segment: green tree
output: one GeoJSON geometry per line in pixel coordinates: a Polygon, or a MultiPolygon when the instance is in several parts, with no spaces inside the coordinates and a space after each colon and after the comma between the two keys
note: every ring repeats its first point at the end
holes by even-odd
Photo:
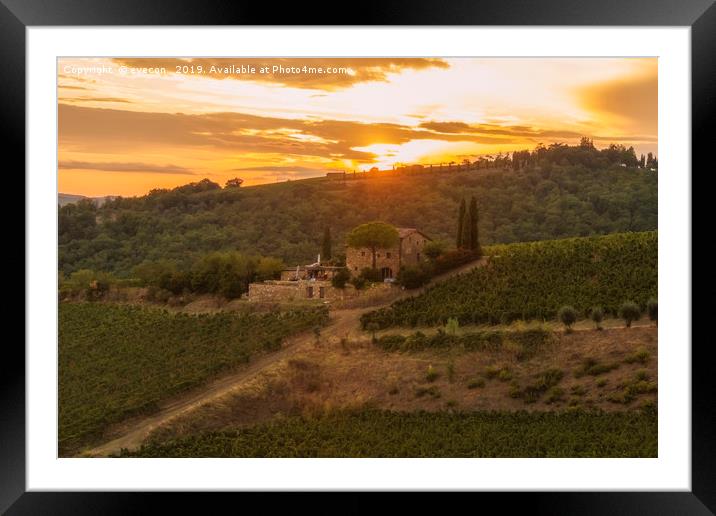
{"type": "Polygon", "coordinates": [[[601,323],[603,320],[604,315],[603,311],[601,307],[594,307],[591,311],[591,318],[594,323],[597,330],[602,330],[601,323]]]}
{"type": "Polygon", "coordinates": [[[470,244],[469,246],[471,250],[479,253],[481,252],[479,240],[478,225],[478,213],[477,202],[476,198],[472,195],[469,208],[470,234],[470,244]]]}
{"type": "Polygon", "coordinates": [[[232,178],[228,180],[227,180],[225,184],[225,188],[236,188],[240,187],[244,180],[240,178],[232,178]]]}
{"type": "Polygon", "coordinates": [[[456,241],[456,246],[458,249],[462,248],[464,244],[463,237],[463,227],[465,216],[466,210],[466,206],[464,198],[461,201],[459,208],[456,241]]]}
{"type": "Polygon", "coordinates": [[[399,242],[399,235],[397,229],[393,226],[383,222],[376,221],[357,226],[347,235],[347,243],[349,247],[356,248],[367,248],[371,251],[372,257],[372,268],[376,269],[376,253],[378,249],[388,249],[394,247],[399,242]]]}
{"type": "Polygon", "coordinates": [[[635,302],[631,301],[625,301],[621,306],[619,312],[619,316],[625,321],[626,327],[631,327],[632,322],[639,319],[641,316],[641,311],[639,307],[635,302]]]}
{"type": "Polygon", "coordinates": [[[461,240],[462,244],[462,248],[467,249],[471,249],[471,219],[469,211],[465,211],[462,226],[462,238],[461,240]]]}
{"type": "Polygon", "coordinates": [[[650,298],[647,303],[647,312],[651,321],[658,321],[658,302],[656,298],[650,298]]]}
{"type": "Polygon", "coordinates": [[[257,280],[262,281],[267,280],[271,280],[280,278],[281,272],[285,267],[284,262],[280,259],[269,257],[261,257],[256,267],[256,272],[257,280]]]}
{"type": "Polygon", "coordinates": [[[331,260],[332,256],[332,244],[330,228],[326,227],[324,232],[322,246],[322,258],[326,260],[331,260]]]}
{"type": "Polygon", "coordinates": [[[331,282],[333,287],[341,289],[345,288],[346,284],[351,278],[350,271],[346,268],[342,268],[337,272],[336,272],[332,278],[331,282]]]}
{"type": "Polygon", "coordinates": [[[572,325],[576,322],[577,318],[577,313],[575,309],[571,306],[564,306],[559,309],[558,316],[560,320],[564,325],[570,332],[572,325]]]}

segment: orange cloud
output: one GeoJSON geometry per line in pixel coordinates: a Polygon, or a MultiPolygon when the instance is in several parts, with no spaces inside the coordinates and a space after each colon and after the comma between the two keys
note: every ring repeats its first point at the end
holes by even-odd
{"type": "Polygon", "coordinates": [[[60,161],[58,165],[58,169],[83,170],[90,170],[114,172],[154,173],[169,174],[182,174],[191,175],[192,172],[183,167],[172,165],[156,165],[144,163],[127,163],[105,162],[89,162],[68,160],[66,161],[60,161]]]}
{"type": "Polygon", "coordinates": [[[658,123],[658,79],[654,62],[654,70],[647,75],[632,77],[627,77],[586,86],[578,91],[578,97],[583,107],[588,110],[608,119],[629,129],[656,136],[658,123]]]}

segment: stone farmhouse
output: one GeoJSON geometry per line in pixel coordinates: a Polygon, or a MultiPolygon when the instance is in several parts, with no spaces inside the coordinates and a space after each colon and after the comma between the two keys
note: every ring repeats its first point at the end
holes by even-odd
{"type": "MultiPolygon", "coordinates": [[[[310,264],[282,270],[280,279],[249,284],[248,301],[271,302],[279,302],[303,300],[329,301],[346,299],[357,296],[359,292],[350,284],[343,289],[333,288],[332,281],[334,275],[345,267],[328,266],[321,263],[320,255],[318,255],[317,262],[310,264]]],[[[398,228],[399,242],[392,248],[378,250],[376,254],[376,268],[380,270],[383,280],[391,280],[396,276],[401,266],[416,265],[425,258],[423,248],[431,239],[417,229],[409,228],[398,228]]],[[[363,269],[372,267],[372,254],[369,248],[346,248],[346,268],[354,275],[359,274],[363,269]]]]}
{"type": "MultiPolygon", "coordinates": [[[[380,270],[384,280],[394,278],[402,266],[416,265],[425,258],[423,249],[431,239],[419,230],[412,228],[398,228],[399,242],[392,248],[378,250],[376,254],[376,268],[380,270]]],[[[346,266],[353,275],[358,274],[363,268],[372,268],[372,254],[369,248],[346,248],[346,266]]]]}

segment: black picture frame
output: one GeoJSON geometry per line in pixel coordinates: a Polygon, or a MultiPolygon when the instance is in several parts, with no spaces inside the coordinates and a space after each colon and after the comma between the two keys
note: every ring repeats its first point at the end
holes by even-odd
{"type": "MultiPolygon", "coordinates": [[[[25,29],[30,26],[199,25],[478,25],[691,26],[692,120],[692,168],[707,174],[714,137],[713,124],[716,99],[716,7],[713,0],[544,0],[537,2],[510,0],[430,2],[426,0],[370,2],[351,8],[319,3],[271,4],[259,2],[176,0],[0,0],[0,111],[5,129],[6,161],[14,156],[19,167],[25,167],[25,29]]],[[[714,385],[708,338],[692,348],[692,492],[534,493],[480,493],[480,508],[496,503],[502,512],[523,508],[534,514],[713,514],[716,508],[716,404],[711,395],[714,385]]],[[[164,493],[95,493],[25,492],[25,353],[19,342],[6,337],[0,411],[0,510],[12,514],[103,514],[152,513],[166,508],[167,496],[179,496],[184,511],[207,512],[226,501],[227,494],[172,495],[164,493]]],[[[341,513],[369,512],[383,505],[382,499],[373,494],[361,495],[354,493],[342,500],[341,513]]],[[[256,503],[273,506],[277,498],[267,493],[251,495],[256,503]]],[[[425,510],[434,503],[415,493],[410,501],[425,510]]],[[[310,494],[299,498],[311,508],[323,506],[310,494]]],[[[671,343],[667,345],[689,346],[688,342],[671,343]]],[[[16,253],[15,262],[25,255],[16,253]]]]}

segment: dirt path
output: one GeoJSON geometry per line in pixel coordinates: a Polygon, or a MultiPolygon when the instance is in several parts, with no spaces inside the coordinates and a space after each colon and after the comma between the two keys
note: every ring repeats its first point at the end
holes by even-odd
{"type": "MultiPolygon", "coordinates": [[[[280,350],[258,358],[240,371],[218,379],[187,394],[185,393],[164,402],[157,413],[141,418],[134,418],[123,422],[109,430],[110,441],[80,453],[79,456],[90,457],[106,456],[120,452],[123,448],[133,450],[139,447],[152,431],[177,417],[224,396],[239,388],[243,383],[257,376],[268,366],[313,346],[315,338],[312,333],[304,332],[287,340],[280,350]]],[[[336,310],[331,311],[329,324],[322,330],[321,339],[338,339],[346,337],[356,337],[360,332],[359,320],[363,313],[379,308],[384,305],[376,305],[371,307],[336,310]]],[[[484,260],[479,260],[443,274],[433,279],[430,283],[437,282],[475,267],[484,264],[484,260]]],[[[384,303],[389,304],[399,298],[418,295],[424,288],[406,292],[384,303]]]]}

